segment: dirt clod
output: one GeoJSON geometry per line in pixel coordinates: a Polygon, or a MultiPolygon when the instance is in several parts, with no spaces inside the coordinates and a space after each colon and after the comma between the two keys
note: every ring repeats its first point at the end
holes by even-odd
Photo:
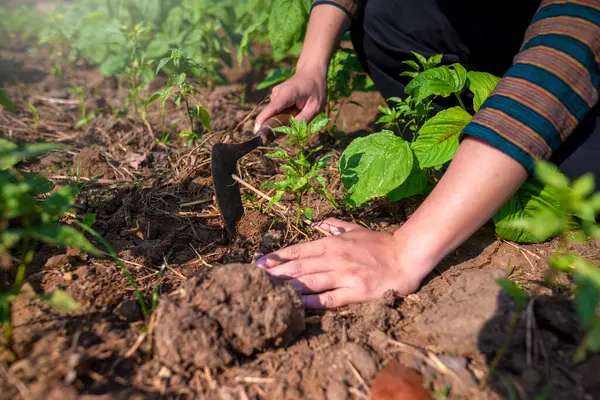
{"type": "Polygon", "coordinates": [[[156,340],[157,354],[163,363],[170,366],[179,364],[186,370],[189,366],[216,368],[230,365],[236,355],[249,356],[273,346],[285,346],[291,343],[305,328],[303,307],[299,296],[293,288],[272,277],[260,268],[245,264],[229,264],[189,278],[181,288],[159,306],[156,330],[156,340]]]}

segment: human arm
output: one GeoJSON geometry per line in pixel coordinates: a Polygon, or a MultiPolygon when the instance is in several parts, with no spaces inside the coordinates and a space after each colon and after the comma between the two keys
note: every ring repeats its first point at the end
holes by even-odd
{"type": "Polygon", "coordinates": [[[271,94],[270,102],[255,120],[255,132],[268,119],[287,108],[294,105],[302,111],[296,118],[310,120],[324,108],[327,100],[327,73],[330,60],[335,49],[339,43],[343,32],[348,29],[351,22],[352,9],[347,9],[345,3],[349,2],[339,0],[339,3],[333,3],[316,1],[312,8],[301,53],[298,60],[294,76],[285,82],[274,87],[271,94]]]}

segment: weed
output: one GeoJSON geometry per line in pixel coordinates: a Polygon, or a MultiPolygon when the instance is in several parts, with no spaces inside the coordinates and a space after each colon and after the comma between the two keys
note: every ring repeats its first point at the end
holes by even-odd
{"type": "Polygon", "coordinates": [[[83,88],[79,87],[74,87],[67,90],[71,93],[77,95],[79,103],[80,118],[75,127],[78,128],[86,125],[93,121],[96,117],[94,111],[87,112],[86,101],[86,96],[83,88]]]}
{"type": "Polygon", "coordinates": [[[189,58],[180,50],[174,48],[168,58],[161,59],[156,70],[156,75],[163,69],[168,69],[168,80],[163,90],[154,94],[145,104],[148,105],[160,98],[163,121],[162,126],[163,136],[165,130],[164,121],[165,117],[166,103],[169,99],[173,99],[178,107],[183,101],[191,129],[180,132],[179,136],[185,139],[186,144],[194,144],[200,137],[203,131],[195,128],[195,121],[199,121],[203,128],[210,129],[210,116],[207,109],[202,104],[197,101],[195,95],[199,93],[199,89],[200,83],[190,77],[190,72],[202,68],[189,58]]]}
{"type": "MultiPolygon", "coordinates": [[[[12,346],[12,317],[11,313],[12,303],[19,294],[26,277],[28,266],[32,261],[38,242],[75,247],[91,254],[99,254],[98,250],[78,231],[72,227],[58,222],[61,217],[72,208],[73,201],[79,190],[75,187],[65,186],[51,193],[55,184],[40,175],[21,171],[14,167],[24,159],[42,155],[51,150],[62,148],[58,145],[42,143],[19,145],[4,139],[0,140],[0,267],[9,268],[17,265],[15,278],[10,288],[1,288],[0,297],[0,321],[4,330],[4,344],[10,350],[12,346]],[[39,195],[48,195],[40,200],[39,195]]],[[[40,296],[42,300],[58,310],[69,311],[75,308],[76,304],[65,292],[56,291],[40,296]]]]}
{"type": "Polygon", "coordinates": [[[28,108],[32,115],[33,125],[34,130],[35,128],[36,130],[39,125],[40,121],[40,116],[38,111],[36,107],[32,104],[28,104],[28,108]]]}
{"type": "Polygon", "coordinates": [[[10,112],[14,113],[16,112],[16,108],[14,104],[8,96],[4,90],[0,89],[0,105],[10,112]]]}
{"type": "Polygon", "coordinates": [[[294,117],[290,118],[291,127],[276,127],[275,131],[288,135],[288,142],[298,145],[299,149],[294,159],[285,150],[281,149],[265,154],[269,157],[286,161],[280,168],[284,173],[284,179],[278,182],[264,183],[260,188],[271,188],[276,190],[275,194],[267,205],[266,209],[279,201],[285,193],[291,193],[294,197],[297,208],[295,224],[299,225],[301,215],[303,214],[311,221],[315,210],[308,207],[302,207],[303,196],[307,193],[316,191],[330,201],[335,208],[336,205],[332,193],[328,190],[326,180],[320,175],[328,165],[329,156],[324,157],[312,165],[308,158],[322,149],[322,145],[307,152],[306,145],[308,139],[325,127],[330,119],[323,115],[318,115],[309,125],[305,120],[297,121],[294,117]]]}

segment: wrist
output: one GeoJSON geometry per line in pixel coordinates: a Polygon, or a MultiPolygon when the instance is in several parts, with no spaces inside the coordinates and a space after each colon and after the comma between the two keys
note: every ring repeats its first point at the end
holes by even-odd
{"type": "Polygon", "coordinates": [[[296,74],[300,75],[309,76],[324,80],[327,76],[330,59],[324,56],[318,57],[307,57],[305,58],[301,55],[297,63],[296,68],[296,74]]]}
{"type": "Polygon", "coordinates": [[[393,240],[396,251],[397,264],[403,271],[407,271],[413,281],[409,283],[416,290],[422,281],[438,264],[445,255],[438,247],[436,238],[425,232],[419,231],[414,231],[408,222],[393,233],[393,240]]]}

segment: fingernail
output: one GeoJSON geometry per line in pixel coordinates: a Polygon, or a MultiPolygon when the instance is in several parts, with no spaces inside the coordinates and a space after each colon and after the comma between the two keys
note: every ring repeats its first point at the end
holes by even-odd
{"type": "Polygon", "coordinates": [[[253,133],[257,133],[260,128],[260,124],[256,123],[255,124],[253,129],[253,133]]]}
{"type": "Polygon", "coordinates": [[[266,268],[267,259],[266,257],[262,257],[258,259],[255,264],[257,265],[255,266],[262,268],[266,268]]]}
{"type": "Polygon", "coordinates": [[[320,222],[316,223],[316,225],[317,226],[325,230],[329,230],[330,229],[330,225],[328,223],[324,222],[320,222]]]}
{"type": "Polygon", "coordinates": [[[333,235],[340,235],[341,233],[337,227],[333,226],[329,226],[329,232],[333,235]]]}

